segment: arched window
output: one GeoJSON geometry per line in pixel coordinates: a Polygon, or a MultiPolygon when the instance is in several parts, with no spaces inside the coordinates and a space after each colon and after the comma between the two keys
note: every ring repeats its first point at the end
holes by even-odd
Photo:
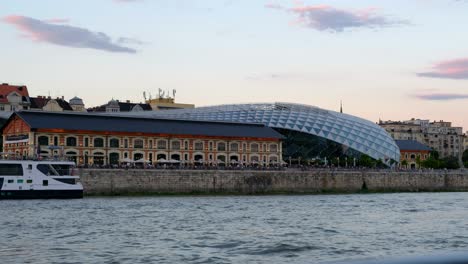
{"type": "Polygon", "coordinates": [[[251,152],[258,152],[259,150],[259,145],[256,143],[252,143],[250,147],[251,152]]]}
{"type": "Polygon", "coordinates": [[[66,140],[66,146],[77,146],[77,139],[74,137],[68,137],[66,140]]]}
{"type": "Polygon", "coordinates": [[[119,139],[114,138],[110,139],[110,140],[109,144],[111,148],[119,148],[119,139]]]}
{"type": "Polygon", "coordinates": [[[195,142],[195,150],[200,151],[202,151],[204,149],[204,145],[203,142],[195,142]]]}
{"type": "Polygon", "coordinates": [[[101,138],[95,138],[94,141],[94,147],[104,147],[104,140],[101,138]]]}
{"type": "Polygon", "coordinates": [[[237,143],[231,143],[230,146],[230,151],[238,151],[239,148],[237,143]]]}
{"type": "Polygon", "coordinates": [[[277,152],[278,150],[277,144],[270,144],[270,152],[277,152]]]}
{"type": "MultiPolygon", "coordinates": [[[[171,149],[174,150],[180,150],[181,145],[180,142],[181,141],[175,140],[177,141],[172,141],[171,144],[171,149]]],[[[179,158],[180,160],[180,157],[179,158]]]]}
{"type": "Polygon", "coordinates": [[[49,144],[49,137],[47,136],[39,136],[38,139],[38,144],[41,146],[48,146],[49,144]]]}
{"type": "Polygon", "coordinates": [[[157,143],[157,149],[159,149],[163,150],[167,148],[167,141],[165,140],[158,140],[157,143]]]}
{"type": "Polygon", "coordinates": [[[143,148],[144,143],[142,139],[135,139],[134,142],[134,148],[143,148]]]}
{"type": "Polygon", "coordinates": [[[217,146],[217,150],[220,151],[226,151],[226,144],[222,142],[220,143],[218,143],[217,146]]]}

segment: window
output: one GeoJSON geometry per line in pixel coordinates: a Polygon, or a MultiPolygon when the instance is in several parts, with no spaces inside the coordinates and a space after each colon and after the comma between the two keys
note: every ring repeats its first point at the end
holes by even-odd
{"type": "Polygon", "coordinates": [[[109,141],[110,144],[109,144],[111,148],[119,148],[119,140],[115,138],[110,139],[110,143],[109,141]]]}
{"type": "Polygon", "coordinates": [[[231,143],[230,146],[230,151],[238,151],[238,144],[236,143],[231,143]]]}
{"type": "Polygon", "coordinates": [[[157,149],[162,149],[162,150],[167,148],[167,145],[165,140],[161,140],[157,141],[157,149]]]}
{"type": "Polygon", "coordinates": [[[259,145],[255,143],[251,144],[250,148],[251,152],[258,152],[259,150],[259,145]]]}
{"type": "Polygon", "coordinates": [[[277,152],[278,150],[277,149],[277,145],[275,144],[271,144],[270,147],[270,152],[277,152]]]}
{"type": "Polygon", "coordinates": [[[49,144],[49,137],[45,136],[39,136],[38,139],[38,144],[41,146],[48,146],[49,144]]]}
{"type": "Polygon", "coordinates": [[[21,165],[22,164],[0,164],[0,176],[23,176],[23,169],[21,165]]]}
{"type": "Polygon", "coordinates": [[[218,143],[217,148],[218,151],[226,151],[226,144],[224,143],[218,143]]]}
{"type": "Polygon", "coordinates": [[[48,180],[43,180],[43,186],[48,186],[48,180]]]}
{"type": "Polygon", "coordinates": [[[89,138],[86,137],[84,140],[84,144],[86,148],[87,147],[89,146],[89,138]]]}
{"type": "Polygon", "coordinates": [[[142,139],[135,139],[134,142],[134,148],[143,148],[144,143],[142,139]]]}
{"type": "Polygon", "coordinates": [[[94,141],[94,147],[104,147],[104,140],[101,138],[95,138],[94,141]]]}
{"type": "Polygon", "coordinates": [[[9,178],[8,183],[14,183],[14,180],[10,179],[9,178]]]}
{"type": "Polygon", "coordinates": [[[124,148],[128,148],[128,139],[124,139],[124,148]]]}
{"type": "Polygon", "coordinates": [[[174,150],[180,150],[180,141],[172,141],[171,144],[171,149],[174,150]]]}
{"type": "Polygon", "coordinates": [[[203,142],[195,142],[195,150],[202,151],[204,149],[203,142]]]}
{"type": "Polygon", "coordinates": [[[33,180],[29,180],[31,179],[27,180],[28,185],[29,184],[33,183],[33,180]]]}
{"type": "Polygon", "coordinates": [[[189,143],[187,142],[189,141],[185,141],[184,144],[184,149],[187,150],[188,150],[189,143]]]}
{"type": "Polygon", "coordinates": [[[77,146],[77,139],[74,137],[68,137],[66,140],[66,146],[77,146]]]}
{"type": "MultiPolygon", "coordinates": [[[[153,148],[153,140],[149,140],[148,147],[149,148],[153,148]]],[[[151,160],[151,159],[150,158],[150,160],[151,160]]]]}
{"type": "Polygon", "coordinates": [[[24,183],[23,179],[18,179],[17,182],[19,184],[23,184],[24,183]]]}
{"type": "Polygon", "coordinates": [[[54,138],[54,146],[58,146],[58,138],[56,135],[54,138]]]}
{"type": "Polygon", "coordinates": [[[212,151],[213,149],[213,142],[209,142],[209,150],[212,151]]]}

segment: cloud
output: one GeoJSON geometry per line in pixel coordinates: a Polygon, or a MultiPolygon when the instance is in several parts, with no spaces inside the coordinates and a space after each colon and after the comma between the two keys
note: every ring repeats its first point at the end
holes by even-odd
{"type": "Polygon", "coordinates": [[[270,3],[265,5],[266,8],[282,10],[295,14],[297,18],[295,22],[303,26],[321,31],[341,32],[347,29],[360,28],[373,28],[397,25],[408,24],[407,21],[392,20],[384,16],[377,15],[374,8],[369,8],[357,11],[340,9],[325,5],[318,5],[306,6],[299,2],[296,7],[286,8],[280,5],[270,3]]]}
{"type": "Polygon", "coordinates": [[[421,100],[436,101],[444,101],[459,100],[468,99],[468,94],[458,94],[444,93],[440,93],[438,94],[424,94],[416,95],[412,96],[414,97],[421,100]]]}
{"type": "MultiPolygon", "coordinates": [[[[45,42],[58,45],[76,48],[87,48],[107,51],[112,52],[135,53],[138,52],[134,49],[120,45],[112,41],[112,40],[107,34],[100,32],[93,32],[87,29],[68,25],[56,24],[57,20],[50,22],[44,21],[24,16],[13,15],[2,18],[3,22],[13,25],[24,34],[25,37],[37,42],[45,42]]],[[[60,20],[60,22],[64,22],[66,20],[60,20]]]]}
{"type": "Polygon", "coordinates": [[[436,63],[432,67],[432,71],[417,73],[418,76],[423,77],[439,78],[456,79],[468,79],[468,58],[457,59],[444,61],[436,63]]]}

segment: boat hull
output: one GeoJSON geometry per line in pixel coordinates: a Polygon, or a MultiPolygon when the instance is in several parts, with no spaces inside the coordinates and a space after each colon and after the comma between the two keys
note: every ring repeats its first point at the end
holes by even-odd
{"type": "Polygon", "coordinates": [[[0,200],[15,199],[78,199],[83,198],[83,190],[0,190],[0,200]]]}

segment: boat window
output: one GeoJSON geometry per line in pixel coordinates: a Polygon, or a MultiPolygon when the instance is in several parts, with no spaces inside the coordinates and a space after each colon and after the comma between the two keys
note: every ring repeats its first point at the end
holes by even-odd
{"type": "Polygon", "coordinates": [[[53,170],[52,172],[51,168],[49,164],[39,164],[38,166],[37,164],[37,169],[45,175],[54,175],[53,170]]]}
{"type": "Polygon", "coordinates": [[[68,165],[58,164],[53,164],[52,166],[58,174],[60,176],[64,176],[71,175],[71,171],[70,171],[72,166],[68,165]]]}
{"type": "Polygon", "coordinates": [[[14,183],[14,180],[10,179],[9,181],[8,179],[8,183],[14,183]]]}
{"type": "Polygon", "coordinates": [[[43,186],[48,186],[48,180],[43,180],[43,186]]]}
{"type": "Polygon", "coordinates": [[[30,184],[34,181],[31,180],[27,180],[27,183],[30,184]]]}
{"type": "Polygon", "coordinates": [[[30,164],[28,164],[28,170],[32,170],[32,165],[30,164]]]}
{"type": "Polygon", "coordinates": [[[21,164],[0,164],[0,176],[23,176],[23,169],[21,164]]]}
{"type": "Polygon", "coordinates": [[[18,178],[17,183],[22,184],[23,182],[23,180],[22,179],[19,179],[18,178]]]}
{"type": "Polygon", "coordinates": [[[50,176],[66,176],[71,175],[71,171],[72,167],[71,165],[59,164],[39,164],[36,168],[44,174],[50,176]]]}

